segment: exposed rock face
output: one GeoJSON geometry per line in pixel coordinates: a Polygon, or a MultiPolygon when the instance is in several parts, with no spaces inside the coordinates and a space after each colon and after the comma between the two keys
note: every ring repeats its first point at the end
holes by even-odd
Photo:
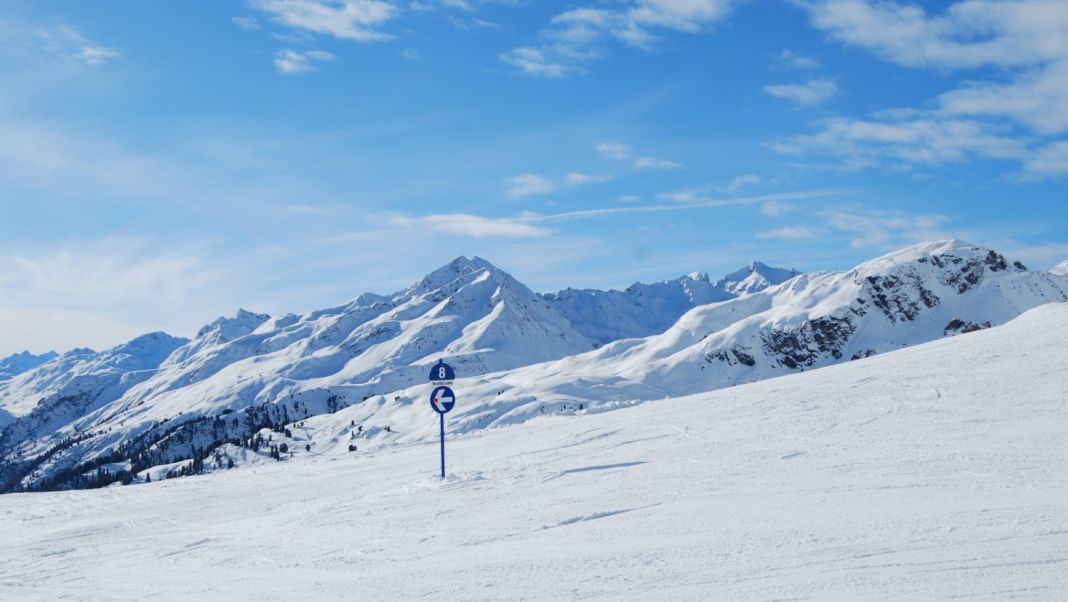
{"type": "Polygon", "coordinates": [[[992,327],[991,321],[986,321],[981,324],[969,321],[954,319],[947,324],[944,330],[944,335],[949,336],[957,334],[965,334],[992,327]]]}
{"type": "Polygon", "coordinates": [[[826,316],[803,322],[800,327],[786,330],[771,330],[761,334],[763,347],[769,358],[790,369],[794,369],[813,366],[821,356],[829,355],[835,359],[841,359],[845,348],[856,329],[851,318],[847,316],[842,317],[826,316]]]}

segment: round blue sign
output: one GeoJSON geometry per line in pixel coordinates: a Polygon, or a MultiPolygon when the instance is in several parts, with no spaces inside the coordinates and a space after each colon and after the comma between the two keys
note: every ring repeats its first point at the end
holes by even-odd
{"type": "Polygon", "coordinates": [[[433,409],[440,414],[448,413],[454,407],[456,400],[455,395],[451,388],[444,386],[439,386],[434,389],[431,395],[430,402],[433,409]]]}
{"type": "Polygon", "coordinates": [[[452,367],[440,360],[437,364],[433,366],[428,379],[432,382],[451,381],[455,380],[455,374],[452,367]]]}

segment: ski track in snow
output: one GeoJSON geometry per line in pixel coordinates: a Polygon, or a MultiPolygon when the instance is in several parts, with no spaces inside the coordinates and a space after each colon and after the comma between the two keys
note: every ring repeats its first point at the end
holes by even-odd
{"type": "Polygon", "coordinates": [[[588,415],[548,416],[520,425],[472,433],[448,442],[448,478],[437,479],[437,442],[379,448],[372,454],[304,455],[292,461],[126,488],[0,496],[0,600],[418,599],[445,600],[885,600],[889,599],[1062,600],[1068,591],[1068,403],[1066,399],[1068,304],[1040,307],[1007,325],[860,361],[714,392],[588,415]]]}

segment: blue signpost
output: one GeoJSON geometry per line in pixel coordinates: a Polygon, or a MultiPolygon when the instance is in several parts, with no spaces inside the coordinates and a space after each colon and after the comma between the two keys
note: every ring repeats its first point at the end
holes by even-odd
{"type": "Polygon", "coordinates": [[[429,378],[430,382],[435,385],[430,397],[430,404],[433,410],[439,414],[440,424],[441,477],[445,478],[445,433],[444,422],[445,414],[452,410],[456,402],[456,395],[449,386],[455,378],[455,374],[452,368],[440,360],[432,369],[429,378]]]}

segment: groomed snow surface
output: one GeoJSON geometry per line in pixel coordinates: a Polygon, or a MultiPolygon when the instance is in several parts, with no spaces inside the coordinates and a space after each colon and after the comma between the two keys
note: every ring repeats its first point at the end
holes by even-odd
{"type": "Polygon", "coordinates": [[[1068,402],[1066,396],[1068,304],[1050,304],[1031,311],[1005,326],[958,336],[872,358],[724,390],[595,414],[538,418],[517,426],[473,432],[448,442],[448,479],[437,479],[438,444],[419,443],[342,455],[305,454],[290,461],[134,487],[0,496],[0,599],[511,600],[616,599],[769,600],[1005,599],[1063,600],[1068,590],[1068,402]]]}

